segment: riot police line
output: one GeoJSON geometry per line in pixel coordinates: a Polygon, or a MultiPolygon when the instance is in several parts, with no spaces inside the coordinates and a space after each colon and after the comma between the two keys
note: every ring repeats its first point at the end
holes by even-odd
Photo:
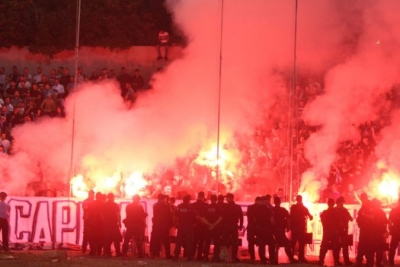
{"type": "Polygon", "coordinates": [[[12,243],[25,242],[60,242],[82,244],[82,253],[89,251],[89,255],[106,257],[115,256],[131,258],[150,257],[155,258],[164,257],[179,260],[186,259],[190,260],[239,262],[243,255],[237,252],[241,240],[248,251],[251,260],[274,264],[287,260],[277,256],[279,248],[283,248],[290,262],[306,262],[306,256],[312,252],[319,252],[319,264],[323,266],[327,250],[332,250],[335,265],[350,265],[349,246],[356,245],[351,254],[357,251],[354,265],[361,265],[364,258],[370,267],[375,263],[380,267],[385,260],[393,266],[396,249],[400,239],[400,212],[397,207],[393,208],[387,216],[376,199],[369,200],[365,193],[361,195],[362,207],[355,206],[350,214],[343,205],[344,199],[329,200],[327,209],[318,214],[325,204],[313,204],[312,213],[303,205],[301,196],[297,196],[297,203],[292,205],[289,211],[281,207],[279,198],[272,198],[268,195],[256,198],[254,203],[235,203],[233,195],[205,197],[203,193],[198,194],[197,199],[193,202],[188,195],[181,204],[175,206],[174,199],[160,194],[157,203],[134,196],[133,202],[122,200],[115,201],[112,194],[105,195],[91,191],[89,198],[82,202],[78,200],[53,198],[20,198],[10,197],[7,201],[11,208],[10,224],[11,228],[10,235],[12,243]],[[307,233],[307,220],[312,224],[313,233],[307,233]],[[322,230],[318,220],[309,221],[313,218],[312,214],[319,216],[322,224],[322,230]],[[304,252],[305,245],[310,243],[313,251],[304,252]],[[343,261],[339,259],[340,251],[343,255],[343,261]],[[239,238],[239,232],[244,235],[239,238]]]}
{"type": "MultiPolygon", "coordinates": [[[[114,244],[115,256],[142,258],[148,256],[152,258],[165,258],[173,260],[188,260],[222,262],[241,262],[238,254],[239,240],[239,231],[246,231],[250,260],[273,264],[279,264],[278,250],[283,247],[290,263],[308,262],[305,256],[305,245],[312,243],[312,236],[307,231],[307,220],[313,220],[313,217],[303,203],[301,194],[296,197],[296,203],[291,206],[289,211],[280,205],[282,199],[268,195],[259,197],[247,209],[247,226],[244,225],[242,208],[234,200],[234,195],[219,196],[213,195],[206,200],[203,192],[199,192],[196,200],[192,201],[190,196],[185,196],[182,203],[176,206],[174,199],[162,194],[158,195],[158,200],[153,206],[153,212],[149,252],[145,253],[145,234],[147,214],[140,203],[140,196],[134,196],[133,202],[126,206],[126,218],[120,218],[118,205],[113,202],[113,195],[109,193],[107,202],[101,193],[96,193],[96,199],[92,196],[83,202],[84,216],[84,233],[82,249],[85,253],[89,243],[91,256],[111,256],[111,245],[114,244]],[[125,225],[126,231],[123,239],[120,232],[121,223],[125,225]],[[266,247],[268,247],[268,258],[266,254],[266,247]],[[120,245],[123,240],[122,249],[120,245]]],[[[320,214],[323,231],[318,264],[323,266],[327,251],[332,249],[335,266],[350,265],[361,266],[365,257],[367,266],[383,266],[382,262],[386,255],[385,250],[389,250],[388,261],[390,265],[394,265],[395,252],[400,239],[400,212],[397,207],[392,209],[388,219],[381,208],[378,199],[369,200],[365,193],[361,197],[362,204],[356,219],[360,232],[355,263],[350,261],[349,247],[353,242],[347,225],[354,219],[343,205],[344,201],[343,197],[328,200],[328,208],[320,214]],[[389,233],[391,237],[390,245],[386,244],[389,233]],[[340,262],[340,251],[344,257],[340,262]]]]}

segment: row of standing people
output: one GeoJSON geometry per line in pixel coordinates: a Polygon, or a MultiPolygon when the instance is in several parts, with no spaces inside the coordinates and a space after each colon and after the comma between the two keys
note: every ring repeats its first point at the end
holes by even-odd
{"type": "MultiPolygon", "coordinates": [[[[233,194],[211,196],[209,205],[205,200],[204,192],[200,192],[192,204],[190,196],[185,196],[182,203],[177,206],[168,201],[168,197],[162,194],[158,195],[158,202],[154,203],[150,244],[150,253],[153,258],[159,257],[163,247],[166,258],[178,260],[181,254],[181,249],[184,248],[183,256],[189,260],[209,260],[211,243],[215,246],[212,261],[221,261],[220,256],[224,250],[231,248],[232,261],[238,262],[238,231],[243,230],[243,215],[242,208],[234,202],[233,194]],[[177,229],[175,250],[171,253],[171,229],[177,229]]],[[[308,209],[304,206],[300,195],[296,197],[296,203],[290,207],[290,212],[281,206],[280,197],[274,197],[274,207],[271,203],[271,195],[262,197],[257,197],[254,204],[247,207],[247,216],[248,224],[246,228],[249,252],[251,260],[255,260],[255,246],[258,246],[258,255],[261,262],[278,263],[278,249],[283,246],[291,263],[297,262],[294,257],[295,248],[298,247],[298,261],[306,262],[305,249],[307,230],[307,219],[314,219],[308,209]],[[265,256],[268,245],[269,259],[265,256]],[[286,236],[290,230],[290,241],[286,236]]],[[[113,242],[117,256],[126,256],[132,239],[139,258],[143,256],[147,213],[143,209],[138,196],[134,196],[133,202],[126,207],[126,218],[122,221],[126,228],[121,252],[120,248],[121,236],[121,221],[119,205],[114,202],[114,196],[109,193],[107,202],[101,193],[96,193],[96,201],[92,190],[90,198],[83,203],[84,213],[84,235],[83,252],[89,242],[91,255],[111,255],[111,246],[113,242]]],[[[382,266],[383,251],[388,234],[392,235],[389,251],[389,264],[394,265],[395,252],[400,240],[400,207],[392,208],[388,220],[377,199],[370,201],[366,194],[361,194],[362,205],[358,213],[357,222],[360,232],[358,251],[355,266],[361,266],[364,255],[367,261],[367,266],[373,266],[375,259],[377,267],[382,266]]],[[[349,254],[351,239],[348,233],[348,223],[354,219],[344,206],[344,198],[340,197],[336,201],[329,199],[327,209],[320,214],[323,231],[318,263],[323,266],[327,251],[332,249],[335,266],[340,266],[339,255],[342,250],[345,265],[351,265],[349,254]]]]}
{"type": "MultiPolygon", "coordinates": [[[[391,240],[388,249],[389,250],[388,261],[390,266],[394,266],[395,253],[398,247],[400,240],[400,209],[399,204],[390,211],[388,219],[379,200],[375,199],[369,200],[367,195],[364,192],[360,197],[362,202],[362,206],[358,212],[356,220],[359,230],[359,240],[357,252],[356,261],[353,266],[358,267],[362,266],[363,258],[366,257],[366,266],[371,267],[375,265],[378,267],[383,267],[383,260],[386,255],[385,250],[387,250],[386,245],[387,239],[391,234],[391,240]]],[[[322,212],[320,216],[323,228],[323,235],[319,257],[319,265],[323,267],[326,253],[329,249],[333,250],[334,266],[341,266],[339,259],[340,250],[343,249],[343,255],[346,265],[352,264],[349,259],[348,247],[351,245],[351,235],[348,235],[348,223],[353,220],[347,209],[343,205],[345,198],[341,197],[336,200],[336,207],[334,200],[330,198],[327,202],[328,208],[322,212]]]]}
{"type": "MultiPolygon", "coordinates": [[[[225,196],[210,196],[211,204],[205,202],[204,193],[200,192],[195,202],[190,204],[190,196],[184,197],[183,202],[171,211],[165,200],[165,196],[160,195],[159,200],[154,206],[153,226],[150,247],[153,258],[159,256],[161,244],[165,246],[166,258],[178,259],[183,245],[184,249],[183,256],[190,260],[198,260],[209,261],[210,243],[214,245],[212,260],[217,262],[227,260],[225,251],[231,248],[231,260],[239,263],[238,251],[239,231],[243,230],[243,212],[241,206],[234,202],[234,195],[229,193],[225,196]],[[170,254],[168,230],[173,226],[177,227],[177,235],[174,256],[170,254]]],[[[291,264],[296,262],[293,251],[298,243],[299,249],[298,260],[306,262],[304,250],[305,244],[304,236],[306,232],[306,220],[314,218],[303,204],[301,195],[297,197],[297,203],[291,206],[290,213],[284,208],[280,206],[282,200],[278,197],[274,197],[275,207],[271,203],[271,196],[257,197],[254,204],[250,205],[247,210],[248,224],[246,228],[251,261],[255,261],[255,246],[258,246],[259,259],[263,264],[268,261],[272,264],[278,264],[278,249],[283,246],[291,264]],[[286,236],[286,232],[291,230],[291,241],[286,236]],[[269,259],[265,256],[268,245],[269,259]]]]}
{"type": "MultiPolygon", "coordinates": [[[[303,235],[306,231],[306,219],[313,217],[302,203],[301,196],[297,196],[297,204],[292,205],[290,215],[287,210],[280,206],[280,197],[274,197],[275,207],[270,204],[272,198],[268,195],[264,197],[257,197],[255,203],[249,206],[247,211],[248,221],[247,229],[243,229],[243,212],[241,206],[235,203],[233,194],[229,193],[225,196],[212,195],[210,204],[206,203],[204,192],[199,192],[196,201],[192,203],[189,195],[184,197],[182,203],[177,206],[167,201],[168,197],[162,194],[158,195],[158,202],[154,203],[150,244],[150,253],[153,258],[159,257],[163,247],[166,258],[178,260],[180,256],[182,247],[184,251],[183,256],[189,260],[209,261],[211,243],[214,247],[212,261],[218,262],[229,258],[219,257],[226,254],[227,249],[231,248],[231,258],[232,262],[238,262],[239,231],[247,230],[250,258],[255,261],[255,245],[259,246],[259,257],[262,262],[266,263],[265,248],[268,244],[269,250],[269,261],[273,264],[278,263],[277,252],[279,247],[283,245],[291,263],[296,262],[293,255],[293,247],[299,242],[299,260],[305,261],[303,235]],[[171,229],[176,229],[175,250],[171,254],[171,229]],[[287,239],[285,231],[292,230],[292,243],[287,239]]],[[[122,240],[121,231],[121,220],[119,206],[115,203],[113,194],[108,194],[108,202],[105,195],[98,192],[94,200],[94,191],[90,191],[88,199],[83,202],[84,216],[84,237],[82,249],[85,253],[88,243],[90,247],[90,255],[100,255],[111,256],[111,246],[113,242],[117,256],[126,256],[130,242],[132,239],[139,258],[144,256],[143,244],[144,244],[147,214],[142,207],[138,196],[134,196],[133,202],[126,207],[126,218],[122,221],[126,228],[121,252],[120,244],[122,240]]]]}
{"type": "Polygon", "coordinates": [[[241,207],[234,202],[234,197],[231,193],[226,195],[227,202],[224,201],[226,197],[213,195],[210,197],[211,203],[206,203],[204,192],[199,192],[195,202],[191,203],[191,197],[188,195],[183,198],[183,202],[175,207],[167,203],[165,195],[159,195],[158,201],[153,208],[152,230],[150,244],[151,257],[159,257],[162,245],[167,258],[178,260],[183,247],[183,256],[188,260],[196,260],[209,261],[211,243],[214,244],[213,261],[221,261],[219,257],[221,249],[231,247],[232,251],[232,261],[239,261],[238,255],[238,230],[243,229],[243,215],[241,207]],[[172,255],[170,249],[170,237],[169,233],[171,228],[176,228],[177,232],[175,243],[175,248],[172,255]]]}

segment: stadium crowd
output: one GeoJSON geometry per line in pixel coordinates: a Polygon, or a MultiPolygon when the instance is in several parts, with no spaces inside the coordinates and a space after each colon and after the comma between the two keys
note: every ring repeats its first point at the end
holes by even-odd
{"type": "MultiPolygon", "coordinates": [[[[316,79],[306,78],[299,80],[295,90],[295,108],[291,115],[286,92],[276,96],[275,106],[263,111],[259,125],[255,128],[253,136],[236,136],[232,146],[227,148],[239,150],[241,154],[241,160],[234,171],[242,178],[240,186],[234,186],[234,181],[228,181],[218,186],[223,193],[235,191],[244,200],[252,199],[253,195],[246,196],[246,188],[255,184],[259,194],[273,190],[284,185],[289,165],[293,163],[297,185],[299,185],[301,174],[312,165],[304,156],[304,142],[320,127],[313,125],[307,125],[301,117],[307,103],[312,102],[318,95],[323,93],[323,85],[316,79]],[[275,183],[258,183],[266,177],[275,183]],[[293,147],[293,155],[289,152],[290,142],[293,147]]],[[[42,73],[42,67],[37,67],[35,75],[26,67],[21,70],[15,65],[9,73],[4,67],[0,67],[0,119],[1,142],[0,149],[2,153],[12,154],[12,130],[14,126],[33,122],[42,116],[57,117],[65,117],[64,100],[73,91],[75,84],[75,76],[71,74],[69,69],[64,67],[52,68],[49,74],[42,73]]],[[[342,195],[353,195],[354,190],[362,191],[366,183],[364,176],[373,170],[375,160],[374,148],[381,129],[387,125],[390,111],[399,106],[398,88],[394,88],[375,102],[379,108],[379,118],[359,126],[361,140],[349,140],[341,143],[337,152],[337,157],[332,165],[328,180],[330,185],[321,193],[321,201],[325,201],[329,196],[335,199],[342,195]]],[[[193,174],[200,177],[211,176],[215,169],[196,165],[193,159],[178,159],[175,166],[165,172],[158,183],[149,183],[145,196],[154,198],[160,193],[168,194],[181,199],[187,192],[193,196],[198,187],[195,182],[202,179],[188,179],[193,174]]],[[[150,89],[138,70],[130,71],[122,67],[118,73],[113,69],[104,68],[93,70],[90,75],[85,75],[82,69],[78,68],[76,78],[78,85],[87,82],[99,82],[113,78],[119,83],[122,95],[129,109],[142,91],[150,89]]]]}

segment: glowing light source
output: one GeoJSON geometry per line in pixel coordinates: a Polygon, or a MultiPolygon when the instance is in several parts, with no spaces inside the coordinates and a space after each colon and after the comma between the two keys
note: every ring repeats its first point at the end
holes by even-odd
{"type": "Polygon", "coordinates": [[[196,164],[210,168],[210,174],[212,178],[217,178],[217,170],[219,175],[219,182],[223,184],[228,185],[229,183],[229,190],[235,191],[237,184],[238,183],[234,180],[235,176],[235,172],[231,170],[234,166],[235,162],[237,162],[237,158],[233,152],[226,149],[220,145],[219,147],[219,151],[217,151],[217,144],[212,144],[209,150],[201,150],[198,156],[194,161],[196,164]],[[219,157],[217,157],[217,152],[219,152],[219,157]]]}
{"type": "Polygon", "coordinates": [[[383,197],[389,198],[390,202],[391,201],[398,199],[399,187],[400,185],[399,178],[396,174],[388,172],[387,172],[383,174],[382,179],[378,186],[378,190],[379,194],[383,197]]]}
{"type": "Polygon", "coordinates": [[[303,203],[305,206],[309,206],[310,204],[315,203],[318,199],[318,195],[314,196],[310,193],[306,192],[303,192],[299,194],[301,195],[303,199],[303,203]]]}
{"type": "Polygon", "coordinates": [[[120,172],[116,172],[111,176],[95,175],[91,176],[91,181],[92,187],[88,186],[89,180],[84,178],[83,174],[79,174],[72,179],[71,180],[71,188],[73,196],[79,198],[86,198],[88,190],[92,189],[96,192],[100,192],[105,193],[111,192],[115,193],[119,191],[120,187],[125,194],[125,197],[131,197],[136,194],[143,196],[143,190],[148,184],[147,180],[143,178],[143,174],[138,172],[134,172],[125,179],[124,179],[120,172]],[[121,186],[122,183],[125,186],[121,186]]]}
{"type": "Polygon", "coordinates": [[[126,179],[125,186],[125,191],[126,197],[132,197],[132,196],[137,194],[141,196],[143,196],[143,189],[147,186],[148,182],[144,179],[143,174],[138,172],[134,172],[126,179]]]}
{"type": "Polygon", "coordinates": [[[74,197],[81,198],[81,199],[87,197],[87,193],[88,189],[86,183],[84,182],[84,178],[82,175],[78,174],[78,175],[71,179],[71,189],[74,197]]]}

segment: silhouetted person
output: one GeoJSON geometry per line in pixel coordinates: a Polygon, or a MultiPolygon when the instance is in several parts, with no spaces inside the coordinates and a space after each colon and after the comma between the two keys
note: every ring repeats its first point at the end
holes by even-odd
{"type": "Polygon", "coordinates": [[[194,233],[193,233],[196,222],[197,213],[190,202],[190,195],[186,195],[183,199],[183,203],[179,204],[176,209],[174,214],[177,227],[177,237],[175,250],[174,255],[174,260],[178,260],[181,248],[184,246],[186,256],[188,260],[193,260],[194,255],[193,248],[193,237],[194,233]]]}
{"type": "Polygon", "coordinates": [[[217,204],[217,196],[212,194],[211,199],[211,203],[205,207],[201,216],[202,220],[206,226],[205,234],[204,257],[207,262],[211,243],[212,240],[214,245],[213,262],[219,262],[220,244],[220,235],[223,217],[223,212],[221,208],[217,204]]]}
{"type": "Polygon", "coordinates": [[[89,229],[88,222],[89,221],[87,217],[88,217],[87,211],[89,207],[89,206],[94,200],[94,198],[95,194],[93,190],[90,190],[88,193],[88,198],[84,200],[82,204],[83,214],[83,234],[82,247],[81,249],[83,253],[85,253],[87,249],[88,243],[88,233],[89,229]]]}
{"type": "Polygon", "coordinates": [[[234,202],[234,195],[229,192],[226,196],[227,203],[225,207],[224,214],[224,224],[225,230],[223,234],[223,246],[230,247],[232,248],[232,260],[235,262],[240,262],[238,255],[238,230],[243,230],[243,213],[241,207],[234,202]]]}
{"type": "Polygon", "coordinates": [[[166,31],[162,29],[163,30],[160,30],[158,34],[157,49],[158,55],[157,60],[163,59],[162,58],[161,47],[164,47],[164,59],[167,60],[168,60],[168,53],[169,37],[169,33],[166,31]]]}
{"type": "Polygon", "coordinates": [[[104,202],[103,201],[104,198],[101,192],[97,192],[95,201],[89,204],[87,211],[88,217],[87,215],[89,230],[89,236],[90,256],[100,256],[102,252],[103,245],[104,239],[103,235],[104,233],[103,226],[103,222],[101,214],[103,209],[104,202]]]}
{"type": "Polygon", "coordinates": [[[291,233],[291,243],[293,252],[297,242],[299,246],[299,254],[298,259],[302,262],[306,262],[305,255],[305,236],[307,232],[307,219],[313,220],[313,217],[309,211],[303,204],[301,195],[297,195],[296,198],[297,203],[291,206],[290,211],[291,233]]]}
{"type": "Polygon", "coordinates": [[[123,221],[127,230],[126,231],[122,248],[122,252],[123,256],[127,255],[128,248],[130,240],[133,239],[137,252],[139,259],[144,257],[143,245],[145,233],[147,213],[145,212],[143,207],[140,203],[140,198],[138,195],[134,195],[132,199],[133,199],[133,203],[126,205],[126,217],[123,221]]]}
{"type": "Polygon", "coordinates": [[[320,216],[323,229],[323,235],[320,248],[319,259],[319,265],[324,267],[324,260],[327,252],[330,247],[333,251],[334,265],[339,267],[339,235],[338,231],[339,227],[339,220],[338,216],[337,211],[334,207],[335,201],[332,197],[327,200],[328,208],[322,212],[320,216]]]}
{"type": "Polygon", "coordinates": [[[193,251],[195,257],[196,255],[196,260],[203,260],[204,242],[206,227],[199,215],[203,214],[205,209],[207,205],[205,202],[205,196],[204,192],[199,192],[197,198],[196,202],[192,203],[193,208],[195,209],[196,213],[198,216],[195,223],[194,228],[193,235],[194,233],[193,239],[193,243],[194,247],[193,251]]]}
{"type": "Polygon", "coordinates": [[[284,247],[286,255],[287,255],[291,263],[297,262],[294,258],[292,248],[289,240],[286,236],[285,232],[290,230],[290,223],[289,212],[285,208],[281,207],[281,196],[275,196],[274,201],[275,207],[274,205],[273,211],[275,223],[274,232],[274,236],[277,243],[275,257],[278,262],[278,252],[280,247],[284,247]]]}
{"type": "Polygon", "coordinates": [[[153,205],[153,216],[152,220],[153,224],[152,229],[150,245],[150,250],[152,257],[160,257],[161,245],[164,245],[165,250],[166,258],[171,258],[169,236],[169,231],[173,223],[173,217],[170,205],[165,202],[165,195],[159,193],[158,198],[158,202],[153,205]]]}
{"type": "Polygon", "coordinates": [[[262,197],[262,205],[258,205],[256,206],[254,218],[255,218],[256,232],[257,241],[259,248],[258,252],[259,252],[260,261],[264,264],[266,263],[265,250],[265,246],[268,245],[269,255],[269,259],[271,264],[277,264],[277,261],[275,257],[275,242],[273,234],[273,228],[275,223],[273,215],[272,207],[270,207],[268,201],[267,197],[262,197]]]}
{"type": "Polygon", "coordinates": [[[383,257],[384,248],[386,241],[387,229],[388,221],[385,213],[381,207],[381,202],[377,199],[372,199],[371,203],[373,218],[371,227],[370,231],[372,239],[367,254],[367,266],[372,267],[374,264],[374,257],[376,261],[376,267],[383,267],[382,261],[383,257]]]}
{"type": "Polygon", "coordinates": [[[255,215],[257,208],[257,206],[261,205],[261,197],[256,197],[255,199],[255,203],[247,207],[247,223],[248,221],[247,230],[248,249],[250,256],[250,260],[253,261],[255,260],[255,254],[256,236],[256,232],[257,228],[256,224],[255,215]]]}
{"type": "Polygon", "coordinates": [[[115,203],[115,198],[113,193],[110,193],[107,195],[108,201],[104,203],[101,216],[102,216],[104,231],[104,256],[111,256],[111,244],[114,244],[116,255],[118,257],[122,256],[120,245],[120,243],[122,240],[120,229],[121,227],[121,220],[119,204],[115,203]]]}
{"type": "Polygon", "coordinates": [[[399,197],[398,204],[398,205],[390,211],[389,218],[389,229],[391,237],[391,239],[389,251],[389,262],[390,266],[394,266],[394,257],[400,241],[400,199],[399,197]]]}
{"type": "Polygon", "coordinates": [[[345,201],[343,197],[339,197],[336,201],[336,205],[335,209],[339,220],[339,226],[338,230],[339,236],[339,250],[342,249],[343,256],[344,260],[344,265],[348,266],[354,264],[350,261],[349,256],[349,246],[351,246],[348,233],[348,226],[349,222],[353,221],[353,219],[349,212],[343,205],[345,201]]]}
{"type": "Polygon", "coordinates": [[[371,241],[371,233],[370,233],[372,222],[372,215],[373,217],[371,203],[368,198],[367,194],[363,193],[360,196],[360,198],[362,205],[358,212],[358,215],[356,221],[360,230],[359,233],[359,240],[356,259],[355,266],[361,266],[362,264],[363,258],[367,253],[369,249],[369,245],[371,241]]]}
{"type": "Polygon", "coordinates": [[[9,252],[9,221],[11,208],[9,204],[5,202],[7,195],[5,192],[0,192],[0,229],[2,233],[2,236],[3,248],[5,252],[9,252]]]}

